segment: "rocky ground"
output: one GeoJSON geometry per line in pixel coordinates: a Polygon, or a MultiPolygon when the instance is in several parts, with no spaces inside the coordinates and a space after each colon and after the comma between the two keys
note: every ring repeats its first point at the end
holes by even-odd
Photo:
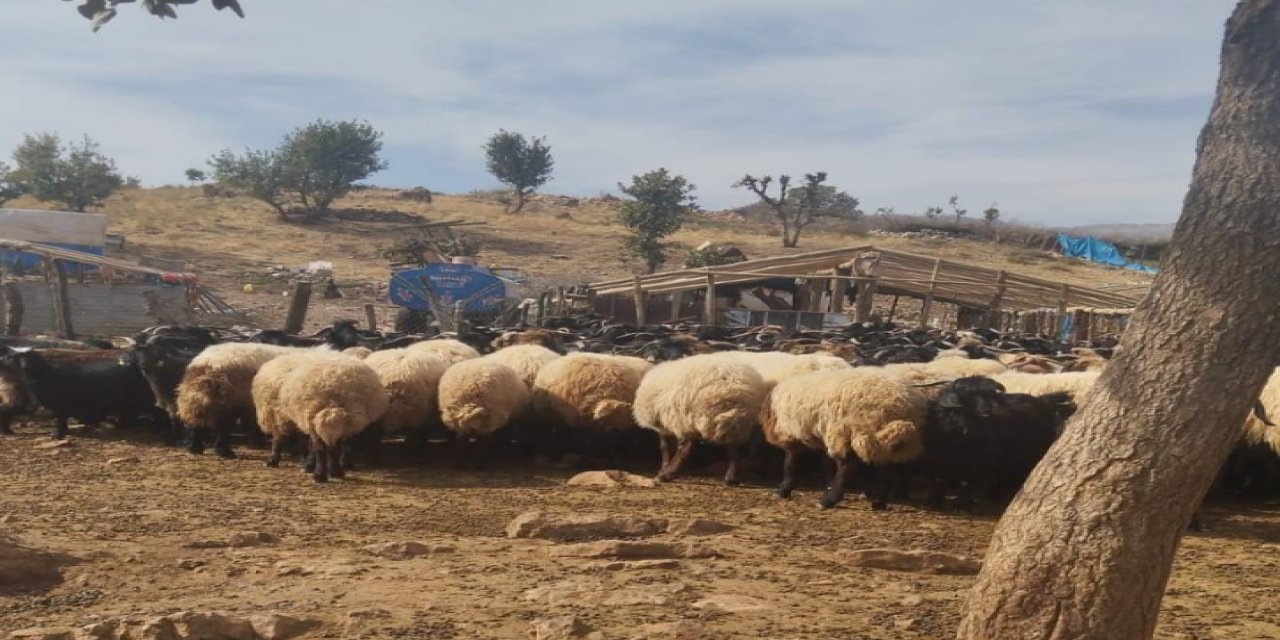
{"type": "MultiPolygon", "coordinates": [[[[454,472],[441,451],[417,465],[403,458],[380,470],[357,470],[348,478],[317,487],[293,466],[264,468],[265,451],[242,447],[239,460],[199,457],[116,431],[77,435],[57,446],[34,424],[0,440],[0,527],[11,539],[0,538],[0,632],[28,638],[668,638],[853,638],[870,640],[950,637],[961,598],[993,527],[993,516],[949,516],[905,506],[874,514],[858,499],[828,513],[816,509],[817,486],[810,486],[789,503],[776,501],[766,485],[727,489],[707,475],[666,486],[570,486],[570,472],[507,461],[486,472],[454,472]],[[867,553],[868,548],[927,553],[867,553]]],[[[1207,533],[1190,535],[1182,546],[1157,637],[1170,640],[1280,638],[1280,506],[1234,503],[1210,508],[1207,533]]]]}

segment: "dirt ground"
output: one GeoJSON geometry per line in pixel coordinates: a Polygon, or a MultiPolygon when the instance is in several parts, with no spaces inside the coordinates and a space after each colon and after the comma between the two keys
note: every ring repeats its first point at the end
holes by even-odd
{"type": "MultiPolygon", "coordinates": [[[[454,472],[440,450],[421,465],[395,459],[383,470],[357,470],[347,479],[316,486],[290,461],[277,470],[264,467],[265,450],[241,447],[239,460],[225,460],[166,447],[134,432],[75,433],[66,446],[51,446],[43,426],[25,425],[16,436],[0,438],[0,528],[60,570],[62,579],[31,579],[0,592],[0,633],[28,627],[72,627],[121,616],[154,617],[181,611],[220,611],[243,617],[275,611],[323,621],[307,638],[527,638],[536,620],[572,615],[602,638],[849,638],[853,639],[950,638],[969,577],[904,573],[848,566],[841,554],[865,548],[924,549],[981,557],[995,518],[942,515],[907,506],[876,514],[857,498],[828,513],[816,508],[818,486],[810,485],[789,502],[778,502],[763,483],[727,489],[708,475],[654,488],[597,488],[564,486],[571,473],[512,461],[485,472],[454,472]],[[708,518],[737,528],[700,539],[720,557],[624,566],[604,560],[553,557],[548,551],[563,543],[507,538],[503,529],[519,513],[532,510],[672,518],[708,518]],[[372,556],[363,547],[390,542],[422,542],[430,552],[405,560],[372,556]],[[240,534],[262,541],[252,547],[198,548],[201,542],[230,540],[240,534]]],[[[1207,533],[1189,535],[1182,546],[1157,637],[1172,640],[1280,638],[1280,505],[1251,503],[1211,506],[1207,533]]]]}

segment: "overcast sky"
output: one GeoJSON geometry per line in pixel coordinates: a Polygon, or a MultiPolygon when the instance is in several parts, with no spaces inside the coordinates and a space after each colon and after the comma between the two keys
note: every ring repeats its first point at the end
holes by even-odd
{"type": "Polygon", "coordinates": [[[485,172],[480,145],[498,127],[547,136],[558,163],[549,191],[594,196],[635,173],[663,166],[692,180],[705,207],[729,207],[750,200],[730,185],[743,174],[829,172],[831,182],[859,197],[868,211],[884,205],[915,212],[957,193],[974,213],[996,200],[1010,218],[1053,224],[1174,221],[1189,179],[1196,137],[1211,104],[1222,27],[1233,0],[1074,0],[1070,2],[899,0],[669,0],[623,1],[245,0],[246,20],[201,4],[180,8],[181,20],[162,23],[133,5],[96,35],[67,1],[10,0],[0,14],[1,149],[11,149],[25,132],[89,133],[128,172],[151,184],[180,183],[185,167],[200,166],[219,147],[273,146],[285,131],[315,118],[365,118],[385,132],[389,168],[372,182],[456,192],[497,185],[485,172]]]}

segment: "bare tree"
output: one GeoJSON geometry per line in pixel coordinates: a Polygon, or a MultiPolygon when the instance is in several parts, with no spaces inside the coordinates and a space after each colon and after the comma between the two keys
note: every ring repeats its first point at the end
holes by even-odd
{"type": "Polygon", "coordinates": [[[782,242],[784,247],[793,248],[797,246],[802,230],[820,218],[829,217],[856,220],[862,216],[858,199],[834,187],[823,184],[828,176],[824,171],[805,175],[805,184],[791,189],[791,176],[783,174],[778,177],[778,192],[776,196],[769,194],[769,188],[773,180],[772,176],[755,177],[748,174],[732,186],[737,187],[746,187],[756,195],[762,203],[771,209],[782,225],[782,242]]]}
{"type": "Polygon", "coordinates": [[[1280,0],[1242,0],[1227,24],[1216,101],[1199,141],[1197,163],[1173,241],[1151,292],[1137,309],[1122,346],[1083,407],[1014,500],[997,527],[983,569],[969,597],[958,636],[962,640],[1020,639],[1138,640],[1152,637],[1178,542],[1187,523],[1239,436],[1246,414],[1277,363],[1280,323],[1275,320],[1280,294],[1280,126],[1280,0]]]}

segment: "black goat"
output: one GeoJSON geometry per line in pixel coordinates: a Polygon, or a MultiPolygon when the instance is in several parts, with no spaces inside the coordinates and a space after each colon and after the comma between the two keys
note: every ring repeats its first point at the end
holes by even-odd
{"type": "Polygon", "coordinates": [[[78,419],[94,427],[110,417],[123,426],[138,416],[153,416],[163,424],[167,416],[159,415],[151,388],[137,367],[120,363],[121,350],[82,351],[46,350],[13,352],[3,357],[22,372],[31,395],[35,402],[52,412],[57,420],[52,436],[63,439],[68,433],[67,423],[70,418],[78,419]]]}
{"type": "Polygon", "coordinates": [[[924,431],[925,454],[916,468],[934,481],[930,502],[935,507],[941,507],[949,486],[957,485],[956,510],[968,512],[972,510],[973,490],[984,485],[990,493],[1007,495],[1016,492],[1061,432],[1065,419],[1074,409],[1067,393],[1038,396],[1006,393],[1004,387],[995,381],[981,377],[965,377],[952,382],[931,403],[924,431]]]}
{"type": "Polygon", "coordinates": [[[157,406],[165,412],[171,422],[170,439],[175,445],[186,431],[177,415],[177,389],[190,362],[203,350],[216,342],[216,338],[209,332],[191,332],[187,333],[159,333],[136,343],[121,354],[119,361],[123,365],[136,367],[149,385],[157,406]]]}

